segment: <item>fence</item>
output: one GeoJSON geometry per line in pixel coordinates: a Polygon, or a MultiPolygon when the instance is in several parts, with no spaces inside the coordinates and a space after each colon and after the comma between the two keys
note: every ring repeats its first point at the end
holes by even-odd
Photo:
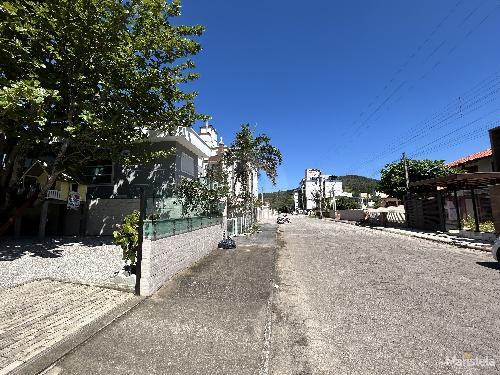
{"type": "Polygon", "coordinates": [[[253,215],[249,214],[240,216],[227,219],[226,231],[226,235],[230,237],[240,235],[248,232],[252,228],[255,223],[255,219],[253,215]]]}
{"type": "Polygon", "coordinates": [[[197,217],[191,217],[172,219],[144,220],[144,238],[150,239],[154,240],[177,235],[216,225],[221,225],[223,221],[223,217],[205,217],[199,216],[197,217]]]}
{"type": "Polygon", "coordinates": [[[368,210],[367,215],[368,222],[373,225],[376,225],[390,227],[406,227],[406,221],[405,212],[399,211],[391,211],[393,210],[388,211],[368,210]]]}
{"type": "Polygon", "coordinates": [[[140,276],[136,285],[136,291],[141,295],[150,295],[156,291],[176,273],[190,266],[204,257],[217,247],[218,242],[223,238],[224,229],[222,216],[204,216],[195,211],[186,211],[174,197],[165,197],[143,199],[143,228],[140,263],[140,276]]]}
{"type": "Polygon", "coordinates": [[[145,238],[154,240],[177,235],[216,225],[221,225],[223,221],[222,215],[214,214],[209,216],[200,214],[197,210],[185,210],[181,203],[175,198],[171,196],[163,196],[161,197],[153,197],[145,199],[144,239],[145,238]]]}

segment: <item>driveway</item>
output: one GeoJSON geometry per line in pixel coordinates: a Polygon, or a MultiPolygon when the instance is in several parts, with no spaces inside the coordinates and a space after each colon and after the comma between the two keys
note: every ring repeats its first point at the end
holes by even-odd
{"type": "Polygon", "coordinates": [[[89,336],[93,331],[107,324],[101,319],[108,319],[119,315],[138,302],[138,299],[131,294],[114,290],[47,280],[29,282],[13,288],[0,290],[0,315],[2,319],[0,323],[0,375],[13,371],[25,374],[37,373],[51,363],[51,359],[56,359],[89,336]]]}
{"type": "Polygon", "coordinates": [[[111,238],[107,237],[100,238],[96,237],[64,237],[62,238],[51,238],[41,241],[34,239],[2,239],[0,246],[0,288],[10,288],[31,281],[47,278],[64,281],[88,284],[109,284],[114,276],[123,266],[121,249],[111,243],[111,238]]]}
{"type": "Polygon", "coordinates": [[[490,254],[344,224],[302,217],[293,217],[292,223],[280,226],[280,246],[277,267],[279,289],[275,295],[273,310],[271,373],[278,374],[497,374],[500,364],[500,268],[493,262],[490,254]]]}
{"type": "Polygon", "coordinates": [[[11,372],[27,374],[36,373],[67,352],[135,304],[141,300],[131,294],[99,286],[115,286],[112,282],[115,273],[122,268],[121,250],[110,243],[110,239],[92,238],[53,238],[41,241],[31,239],[11,240],[2,240],[0,247],[0,345],[0,375],[11,372]]]}

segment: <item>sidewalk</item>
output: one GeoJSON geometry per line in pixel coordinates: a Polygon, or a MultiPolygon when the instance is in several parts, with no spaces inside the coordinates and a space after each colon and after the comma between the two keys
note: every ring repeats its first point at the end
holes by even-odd
{"type": "MultiPolygon", "coordinates": [[[[376,226],[359,226],[377,230],[384,231],[401,235],[409,236],[437,242],[444,243],[460,247],[484,251],[491,251],[493,243],[488,241],[484,241],[462,237],[444,232],[436,232],[421,230],[406,228],[380,227],[376,226]]],[[[358,225],[354,222],[342,220],[335,220],[331,219],[329,220],[352,225],[358,225]]]]}
{"type": "Polygon", "coordinates": [[[75,374],[255,374],[265,367],[267,357],[266,327],[270,319],[268,304],[271,293],[276,243],[276,225],[262,224],[262,231],[251,237],[237,238],[238,247],[233,250],[216,250],[193,266],[177,275],[154,295],[147,299],[60,360],[53,367],[46,371],[45,375],[75,374]]]}
{"type": "Polygon", "coordinates": [[[34,281],[11,288],[0,289],[0,315],[2,319],[0,323],[0,374],[15,373],[34,374],[39,372],[97,331],[135,304],[139,302],[138,298],[129,293],[92,286],[74,284],[50,280],[34,281]]]}

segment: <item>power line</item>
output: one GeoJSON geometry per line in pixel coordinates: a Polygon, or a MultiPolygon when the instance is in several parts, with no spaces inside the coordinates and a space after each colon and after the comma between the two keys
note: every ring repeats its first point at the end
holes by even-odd
{"type": "MultiPolygon", "coordinates": [[[[354,132],[349,132],[353,139],[360,134],[362,128],[368,129],[371,125],[367,123],[377,112],[393,98],[395,93],[401,89],[409,80],[405,80],[401,85],[387,97],[384,100],[381,105],[380,105],[356,128],[354,132]]],[[[476,30],[497,10],[500,8],[500,5],[496,5],[494,9],[485,16],[476,26],[472,28],[461,38],[457,41],[456,46],[462,41],[472,34],[476,30]]],[[[483,1],[483,2],[471,10],[461,21],[458,26],[462,26],[468,22],[473,16],[487,1],[483,1]]],[[[439,61],[434,64],[432,68],[421,76],[420,80],[424,79],[438,66],[443,62],[439,61]]],[[[446,40],[443,40],[431,53],[429,57],[433,55],[446,44],[446,40]]],[[[456,9],[460,5],[461,1],[460,1],[455,4],[455,6],[450,13],[453,14],[456,9]]],[[[451,54],[453,50],[450,50],[447,56],[451,54]]],[[[403,96],[403,94],[398,99],[399,102],[403,96]]],[[[414,88],[413,84],[409,91],[414,88]]],[[[352,125],[356,124],[357,119],[352,125]]],[[[446,19],[450,17],[447,15],[446,19]]],[[[380,115],[377,120],[381,117],[380,115]]]]}

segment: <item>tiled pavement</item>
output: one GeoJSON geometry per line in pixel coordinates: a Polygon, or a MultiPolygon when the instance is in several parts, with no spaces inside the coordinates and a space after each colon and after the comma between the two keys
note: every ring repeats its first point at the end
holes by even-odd
{"type": "Polygon", "coordinates": [[[112,310],[134,298],[133,294],[98,287],[74,284],[48,280],[42,280],[20,285],[14,288],[0,290],[0,375],[6,374],[21,367],[27,362],[39,355],[43,355],[46,350],[72,336],[85,326],[104,316],[112,310]]]}

